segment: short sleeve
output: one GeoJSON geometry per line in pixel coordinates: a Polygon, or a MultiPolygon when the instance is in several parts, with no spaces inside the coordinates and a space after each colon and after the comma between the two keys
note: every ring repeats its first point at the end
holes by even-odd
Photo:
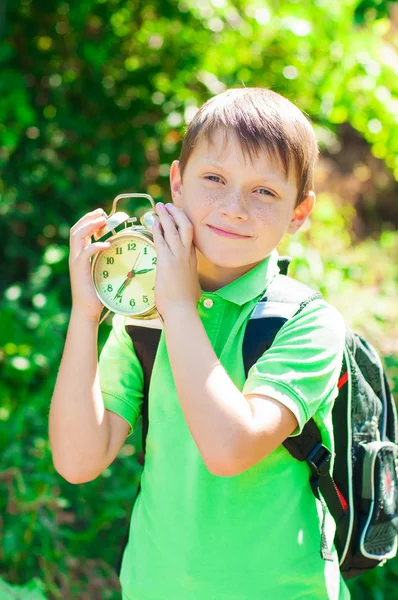
{"type": "Polygon", "coordinates": [[[141,412],[144,382],[142,368],[139,360],[136,355],[132,341],[125,329],[125,322],[126,318],[120,315],[114,315],[112,323],[112,329],[99,357],[99,370],[100,386],[105,408],[119,415],[129,423],[131,428],[128,435],[132,434],[141,412]]]}
{"type": "Polygon", "coordinates": [[[297,315],[291,319],[279,330],[270,349],[262,355],[255,365],[250,370],[242,391],[243,394],[261,394],[272,398],[282,403],[294,413],[299,425],[291,436],[299,435],[305,424],[318,410],[322,410],[326,404],[331,404],[337,395],[337,384],[341,369],[345,339],[345,324],[339,310],[320,299],[311,302],[297,315]]]}

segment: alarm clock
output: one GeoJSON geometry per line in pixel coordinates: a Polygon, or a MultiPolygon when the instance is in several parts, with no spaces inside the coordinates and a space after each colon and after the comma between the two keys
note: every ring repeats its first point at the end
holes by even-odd
{"type": "Polygon", "coordinates": [[[94,241],[106,241],[110,243],[110,247],[95,254],[92,258],[91,273],[96,293],[100,301],[108,310],[99,323],[111,312],[136,319],[148,319],[161,318],[156,308],[155,301],[155,283],[157,256],[153,239],[152,228],[154,220],[158,220],[153,199],[149,194],[127,193],[118,195],[114,198],[111,212],[108,217],[104,210],[106,225],[93,235],[94,241]],[[124,212],[116,212],[116,207],[119,200],[129,198],[145,198],[151,203],[152,209],[140,217],[140,225],[136,224],[138,218],[130,217],[124,212]]]}

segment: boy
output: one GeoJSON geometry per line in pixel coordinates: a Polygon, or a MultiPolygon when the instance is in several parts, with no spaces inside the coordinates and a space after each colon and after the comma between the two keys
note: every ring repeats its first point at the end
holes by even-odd
{"type": "MultiPolygon", "coordinates": [[[[310,488],[308,466],[292,458],[282,444],[286,437],[300,433],[306,421],[313,416],[320,428],[324,444],[333,450],[332,410],[344,347],[344,322],[338,311],[322,300],[313,301],[282,327],[272,346],[251,369],[246,381],[242,356],[242,341],[249,315],[278,271],[276,247],[285,233],[296,233],[314,208],[313,174],[318,152],[316,140],[309,122],[291,102],[270,90],[257,88],[230,89],[204,104],[188,127],[179,161],[173,161],[170,176],[173,205],[156,205],[160,223],[153,229],[157,252],[156,303],[164,325],[151,380],[149,396],[149,427],[141,489],[134,506],[129,539],[122,561],[121,580],[123,600],[293,600],[301,598],[342,600],[350,596],[339,571],[337,555],[333,545],[335,523],[328,513],[327,541],[335,559],[326,562],[320,555],[321,506],[310,488]]],[[[88,257],[105,246],[101,243],[90,244],[90,237],[103,223],[97,211],[84,216],[71,230],[70,270],[73,302],[70,325],[50,413],[50,435],[55,467],[69,482],[80,483],[94,479],[113,461],[139,417],[143,394],[142,370],[124,326],[129,319],[115,315],[111,332],[97,365],[97,323],[102,307],[94,294],[88,257]]]]}

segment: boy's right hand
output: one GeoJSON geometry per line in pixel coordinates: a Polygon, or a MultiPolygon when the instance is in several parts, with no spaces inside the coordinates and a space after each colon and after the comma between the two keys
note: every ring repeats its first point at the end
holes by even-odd
{"type": "Polygon", "coordinates": [[[90,257],[99,251],[110,247],[109,242],[102,242],[90,243],[91,236],[105,225],[106,221],[105,214],[103,209],[98,209],[83,216],[70,230],[70,243],[69,266],[72,297],[72,310],[84,315],[88,318],[98,320],[101,314],[103,307],[96,294],[91,274],[91,266],[90,257]]]}

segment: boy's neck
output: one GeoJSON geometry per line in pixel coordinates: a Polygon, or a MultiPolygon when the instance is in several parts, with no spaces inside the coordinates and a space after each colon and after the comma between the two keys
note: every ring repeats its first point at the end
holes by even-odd
{"type": "Polygon", "coordinates": [[[196,249],[197,261],[197,267],[200,286],[203,291],[212,292],[217,290],[229,284],[242,276],[255,266],[255,264],[246,265],[234,268],[221,267],[212,263],[202,254],[196,249]]]}

